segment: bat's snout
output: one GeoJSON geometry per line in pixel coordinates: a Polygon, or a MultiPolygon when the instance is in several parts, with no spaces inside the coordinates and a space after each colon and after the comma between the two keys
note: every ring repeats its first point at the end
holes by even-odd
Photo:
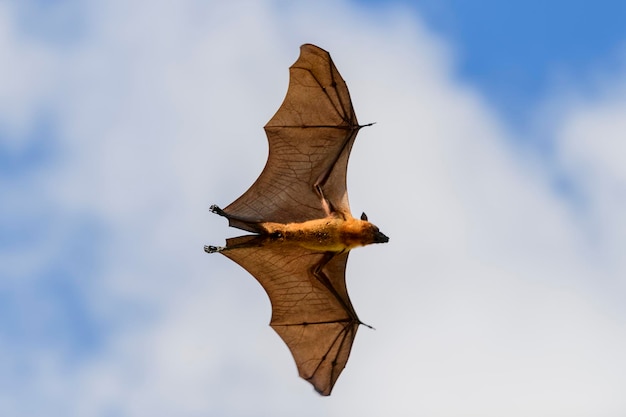
{"type": "Polygon", "coordinates": [[[389,239],[386,235],[381,232],[377,230],[374,234],[374,243],[386,243],[390,240],[389,239]]]}

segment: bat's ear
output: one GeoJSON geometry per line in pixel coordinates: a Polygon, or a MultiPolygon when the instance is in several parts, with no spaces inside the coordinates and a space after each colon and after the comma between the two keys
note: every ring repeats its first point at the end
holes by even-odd
{"type": "Polygon", "coordinates": [[[366,214],[364,213],[366,212],[362,212],[360,219],[364,221],[367,221],[368,219],[366,214]]]}

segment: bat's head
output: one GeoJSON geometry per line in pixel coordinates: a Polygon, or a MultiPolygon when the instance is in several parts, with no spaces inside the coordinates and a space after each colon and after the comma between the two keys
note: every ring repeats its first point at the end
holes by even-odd
{"type": "Polygon", "coordinates": [[[373,237],[372,243],[387,243],[390,239],[378,229],[378,227],[370,223],[372,227],[372,239],[373,237]]]}
{"type": "Polygon", "coordinates": [[[375,243],[385,243],[389,241],[388,237],[380,231],[378,227],[367,220],[367,216],[363,213],[360,220],[353,219],[352,221],[346,223],[345,228],[345,236],[348,246],[363,246],[375,243]]]}
{"type": "Polygon", "coordinates": [[[379,230],[377,226],[364,219],[358,220],[353,218],[349,220],[341,222],[340,231],[340,239],[347,248],[351,248],[368,245],[374,243],[385,243],[389,241],[389,238],[379,230]]]}
{"type": "Polygon", "coordinates": [[[381,232],[378,227],[368,221],[367,215],[363,212],[360,219],[365,224],[362,227],[365,233],[363,234],[367,236],[367,244],[374,243],[386,243],[390,240],[386,235],[381,232]]]}

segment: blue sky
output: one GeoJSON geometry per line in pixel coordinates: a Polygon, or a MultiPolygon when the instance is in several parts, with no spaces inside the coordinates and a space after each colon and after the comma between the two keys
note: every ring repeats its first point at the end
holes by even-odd
{"type": "Polygon", "coordinates": [[[287,3],[278,1],[220,2],[185,0],[176,3],[121,1],[103,3],[27,1],[0,3],[0,185],[0,414],[14,416],[327,415],[457,415],[614,416],[625,413],[626,265],[622,255],[626,244],[626,148],[622,139],[626,126],[625,6],[616,1],[586,2],[342,1],[287,3]],[[353,251],[348,268],[348,285],[356,311],[378,330],[360,329],[349,364],[330,399],[320,399],[297,375],[287,349],[269,327],[269,304],[263,291],[247,273],[223,257],[203,254],[202,247],[239,234],[207,211],[210,204],[228,205],[250,185],[265,164],[266,146],[262,128],[284,98],[289,67],[306,41],[328,49],[349,87],[360,122],[378,122],[360,133],[350,160],[349,191],[354,213],[364,211],[391,239],[390,244],[353,251]]]}
{"type": "Polygon", "coordinates": [[[482,0],[471,2],[460,0],[391,1],[387,2],[362,0],[355,2],[374,8],[388,7],[390,3],[405,5],[423,20],[428,27],[448,41],[456,53],[455,72],[462,79],[479,87],[503,116],[518,129],[523,129],[535,103],[560,87],[560,83],[572,83],[576,84],[593,82],[594,76],[614,75],[624,67],[626,29],[623,24],[626,14],[626,3],[614,0],[604,0],[592,3],[582,0],[525,1],[504,2],[495,0],[482,0]]]}

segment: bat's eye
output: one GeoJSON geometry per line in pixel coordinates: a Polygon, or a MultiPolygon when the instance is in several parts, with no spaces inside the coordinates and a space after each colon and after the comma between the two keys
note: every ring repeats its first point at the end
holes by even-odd
{"type": "Polygon", "coordinates": [[[367,214],[366,216],[365,212],[362,212],[360,219],[364,221],[368,221],[367,214]]]}

